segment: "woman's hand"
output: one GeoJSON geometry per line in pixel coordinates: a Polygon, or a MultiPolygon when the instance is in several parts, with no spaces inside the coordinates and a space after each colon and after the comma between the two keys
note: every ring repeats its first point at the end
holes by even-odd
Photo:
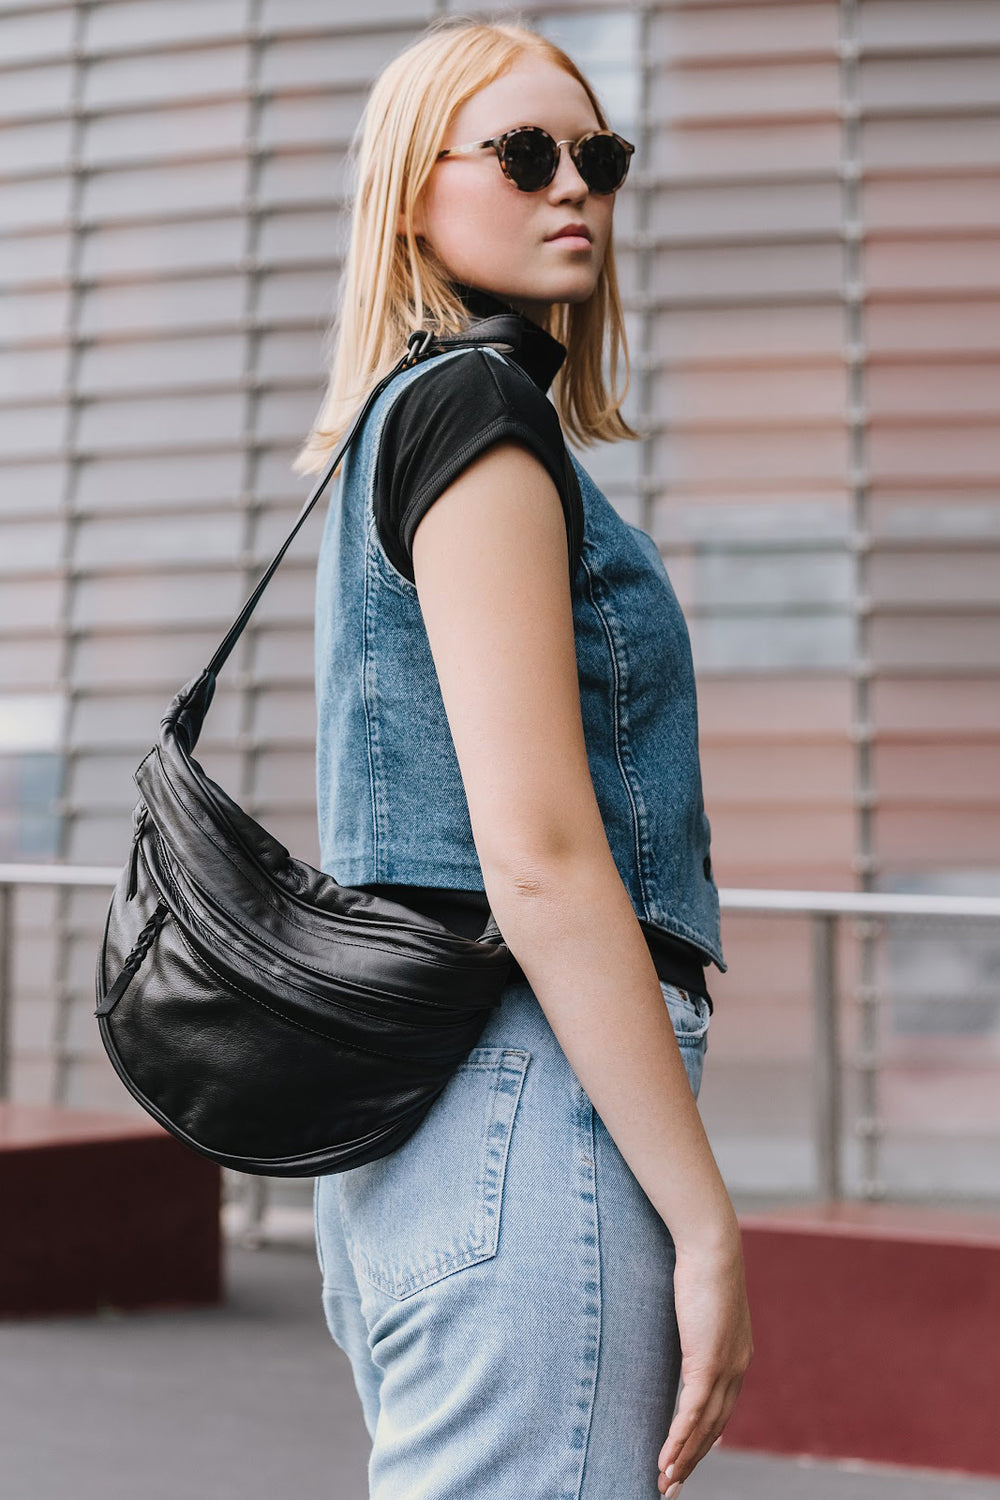
{"type": "Polygon", "coordinates": [[[677,1249],[674,1277],[674,1300],[682,1354],[682,1389],[676,1413],[658,1459],[658,1490],[672,1498],[725,1429],[754,1353],[741,1243],[738,1236],[724,1252],[708,1253],[693,1248],[677,1249]]]}

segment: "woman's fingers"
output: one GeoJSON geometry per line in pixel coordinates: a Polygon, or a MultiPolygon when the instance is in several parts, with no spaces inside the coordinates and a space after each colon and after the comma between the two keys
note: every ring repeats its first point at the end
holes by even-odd
{"type": "Polygon", "coordinates": [[[693,1391],[685,1402],[685,1395],[689,1389],[687,1385],[682,1389],[680,1403],[669,1433],[658,1458],[658,1487],[662,1493],[687,1479],[704,1456],[713,1448],[725,1429],[743,1383],[743,1375],[737,1375],[713,1385],[703,1395],[693,1391]]]}
{"type": "Polygon", "coordinates": [[[674,1271],[674,1305],[682,1352],[681,1369],[682,1386],[678,1408],[658,1458],[658,1467],[663,1473],[657,1484],[664,1494],[676,1494],[674,1487],[685,1481],[725,1428],[753,1356],[752,1334],[741,1251],[738,1243],[723,1255],[690,1252],[678,1246],[674,1271]]]}

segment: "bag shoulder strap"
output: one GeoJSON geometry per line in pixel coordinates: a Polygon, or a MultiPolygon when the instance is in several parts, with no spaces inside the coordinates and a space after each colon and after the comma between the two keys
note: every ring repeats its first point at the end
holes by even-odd
{"type": "Polygon", "coordinates": [[[398,373],[435,354],[456,348],[491,345],[506,353],[512,353],[520,346],[521,326],[517,314],[501,313],[479,320],[458,335],[437,335],[426,329],[415,330],[407,339],[407,351],[386,375],[374,386],[358,413],[346,438],[330,461],[305,502],[288,536],[281,546],[198,680],[208,675],[214,681],[246,626],[261,596],[288,548],[330,480],[348,446],[377,398],[398,373]]]}

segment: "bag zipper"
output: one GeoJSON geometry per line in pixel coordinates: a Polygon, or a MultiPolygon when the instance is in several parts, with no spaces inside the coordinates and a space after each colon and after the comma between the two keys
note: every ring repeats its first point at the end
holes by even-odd
{"type": "MultiPolygon", "coordinates": [[[[312,993],[310,986],[317,977],[323,978],[323,972],[310,966],[297,966],[293,960],[246,929],[193,878],[188,870],[183,873],[204,903],[219,919],[232,925],[246,945],[234,944],[234,950],[261,979],[270,978],[262,959],[253,955],[253,948],[263,946],[271,957],[272,970],[280,973],[287,983],[307,994],[312,993]]],[[[183,903],[186,913],[186,929],[201,961],[210,962],[198,946],[199,941],[209,947],[217,935],[208,921],[180,888],[170,868],[170,860],[159,831],[154,829],[153,841],[176,903],[183,903]]],[[[362,984],[340,975],[335,982],[342,988],[361,996],[374,994],[397,1003],[403,1003],[404,997],[371,984],[362,984]]],[[[370,1009],[339,999],[331,1003],[353,1014],[369,1017],[370,1009]]],[[[432,1006],[435,1002],[411,998],[407,1001],[414,1009],[414,1015],[420,1015],[420,1008],[432,1006]]],[[[424,1024],[420,1021],[401,1018],[400,1024],[419,1028],[424,1024]]],[[[152,880],[148,857],[143,855],[144,863],[152,880]]],[[[456,1021],[441,1024],[464,1024],[464,1017],[456,1021]]],[[[347,939],[352,946],[356,940],[347,939]]],[[[183,922],[180,931],[186,930],[183,922]]]]}

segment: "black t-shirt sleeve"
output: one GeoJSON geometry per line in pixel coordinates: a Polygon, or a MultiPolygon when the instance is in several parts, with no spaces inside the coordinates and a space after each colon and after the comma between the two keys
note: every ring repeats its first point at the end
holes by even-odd
{"type": "Polygon", "coordinates": [[[373,504],[378,538],[392,565],[412,583],[412,539],[418,522],[442,492],[473,459],[501,440],[519,440],[543,462],[559,493],[566,520],[571,578],[578,567],[583,537],[583,505],[579,485],[553,404],[526,372],[477,348],[434,363],[400,393],[388,412],[380,438],[374,483],[373,504]]]}

